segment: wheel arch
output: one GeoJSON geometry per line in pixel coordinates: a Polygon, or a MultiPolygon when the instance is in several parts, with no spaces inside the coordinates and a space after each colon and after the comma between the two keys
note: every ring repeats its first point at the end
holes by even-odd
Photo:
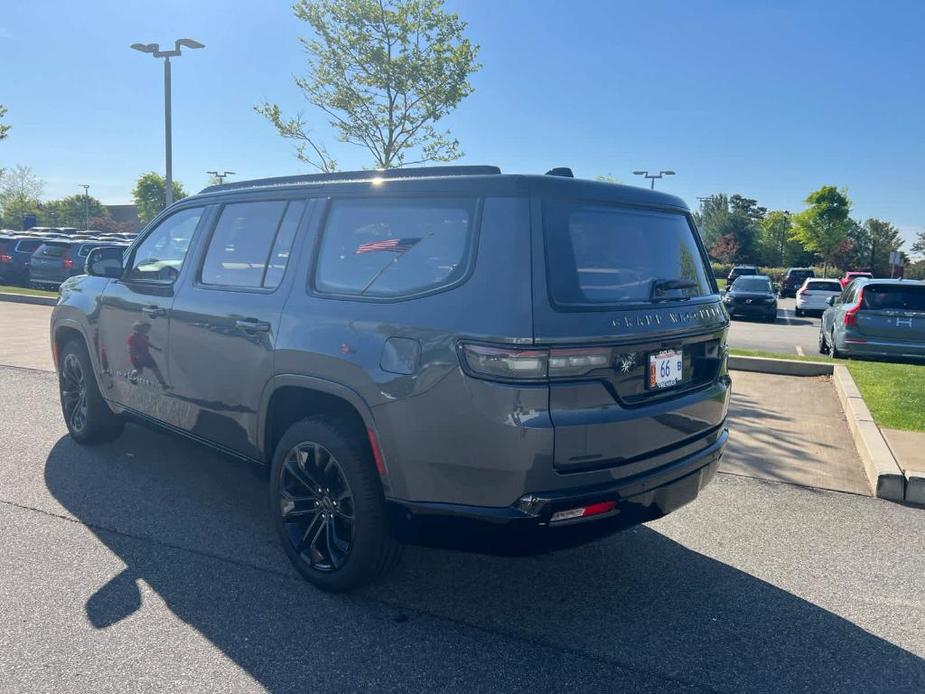
{"type": "Polygon", "coordinates": [[[327,414],[336,417],[346,424],[367,446],[376,464],[385,492],[389,493],[388,468],[379,443],[380,439],[371,409],[360,395],[348,387],[338,383],[315,377],[297,374],[284,374],[273,377],[264,390],[258,421],[257,439],[261,448],[262,457],[269,465],[272,461],[276,445],[288,427],[296,421],[312,414],[327,414]]]}

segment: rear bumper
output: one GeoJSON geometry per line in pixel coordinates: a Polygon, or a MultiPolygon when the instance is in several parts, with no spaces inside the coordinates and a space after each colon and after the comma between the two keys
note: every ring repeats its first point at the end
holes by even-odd
{"type": "Polygon", "coordinates": [[[711,444],[692,454],[633,477],[588,488],[527,494],[510,507],[487,507],[442,503],[414,502],[391,499],[387,501],[393,527],[401,540],[419,544],[507,554],[525,554],[579,544],[664,516],[696,498],[701,490],[712,480],[728,441],[728,430],[722,429],[711,444]],[[553,522],[552,514],[602,502],[616,502],[612,510],[599,515],[553,522]]]}
{"type": "Polygon", "coordinates": [[[836,335],[836,345],[840,351],[849,355],[879,357],[889,357],[919,359],[925,359],[925,342],[903,341],[893,341],[871,338],[865,338],[853,335],[848,336],[842,335],[840,339],[836,335]]]}

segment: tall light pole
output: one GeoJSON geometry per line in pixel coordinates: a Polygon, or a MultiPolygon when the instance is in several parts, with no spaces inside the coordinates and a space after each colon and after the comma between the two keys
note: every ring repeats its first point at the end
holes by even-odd
{"type": "Polygon", "coordinates": [[[639,175],[651,180],[651,189],[654,189],[656,179],[662,178],[665,176],[670,176],[675,175],[675,172],[671,170],[662,170],[655,174],[651,174],[647,171],[638,170],[631,172],[635,175],[639,175]]]}
{"type": "Polygon", "coordinates": [[[175,41],[175,46],[173,50],[160,50],[159,44],[155,43],[144,44],[138,43],[131,44],[131,48],[141,52],[151,54],[156,58],[164,58],[165,148],[166,154],[165,195],[166,207],[173,203],[172,178],[172,144],[171,121],[171,67],[170,58],[181,56],[181,46],[193,49],[203,48],[204,44],[188,38],[183,38],[175,41]]]}
{"type": "Polygon", "coordinates": [[[231,171],[224,171],[220,174],[217,170],[215,171],[207,171],[206,173],[212,176],[218,180],[218,184],[221,185],[223,184],[225,178],[230,175],[235,175],[235,172],[231,171]]]}
{"type": "Polygon", "coordinates": [[[87,230],[89,227],[89,199],[88,190],[90,186],[89,184],[80,184],[80,186],[84,188],[85,196],[85,225],[84,229],[87,230]]]}

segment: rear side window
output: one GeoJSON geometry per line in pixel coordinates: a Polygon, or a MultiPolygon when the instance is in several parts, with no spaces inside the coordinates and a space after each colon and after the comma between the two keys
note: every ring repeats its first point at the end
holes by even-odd
{"type": "Polygon", "coordinates": [[[892,310],[925,311],[925,285],[913,285],[869,285],[864,287],[863,298],[863,306],[868,309],[875,310],[892,310]]]}
{"type": "Polygon", "coordinates": [[[41,242],[37,240],[20,240],[17,245],[15,250],[18,252],[24,252],[33,253],[41,244],[41,242]]]}
{"type": "Polygon", "coordinates": [[[471,251],[475,199],[396,198],[392,199],[345,199],[333,201],[322,235],[314,282],[318,292],[361,297],[390,298],[413,295],[454,284],[465,275],[471,251]]]}
{"type": "Polygon", "coordinates": [[[65,253],[68,247],[66,245],[56,244],[44,244],[39,251],[40,255],[47,257],[62,257],[65,253]]]}
{"type": "Polygon", "coordinates": [[[691,226],[684,215],[651,211],[641,211],[566,201],[550,200],[544,206],[546,253],[550,294],[554,302],[562,305],[644,303],[656,299],[689,298],[712,294],[712,286],[691,226]]]}
{"type": "Polygon", "coordinates": [[[202,284],[250,288],[272,288],[278,285],[287,264],[290,246],[304,205],[303,201],[263,201],[244,203],[234,203],[225,206],[211,238],[202,267],[201,280],[202,284]]]}
{"type": "Polygon", "coordinates": [[[825,291],[841,293],[842,288],[839,282],[835,281],[809,281],[806,286],[807,290],[821,291],[825,291]]]}

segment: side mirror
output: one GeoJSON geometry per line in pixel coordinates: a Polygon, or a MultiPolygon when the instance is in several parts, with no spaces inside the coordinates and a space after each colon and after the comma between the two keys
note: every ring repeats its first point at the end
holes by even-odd
{"type": "Polygon", "coordinates": [[[89,253],[85,262],[85,272],[87,275],[111,278],[120,278],[123,273],[123,257],[124,249],[116,247],[102,247],[92,249],[89,253]]]}
{"type": "Polygon", "coordinates": [[[838,297],[834,296],[829,296],[826,300],[827,305],[832,306],[834,306],[838,297]]]}

